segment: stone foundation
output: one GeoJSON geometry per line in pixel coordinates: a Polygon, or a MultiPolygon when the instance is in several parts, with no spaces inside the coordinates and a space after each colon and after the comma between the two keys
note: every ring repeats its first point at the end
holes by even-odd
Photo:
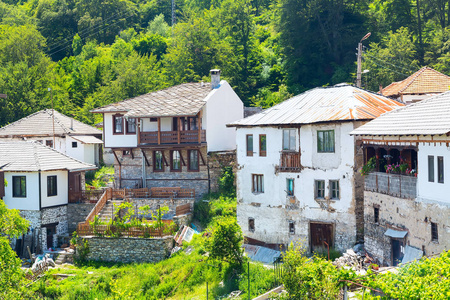
{"type": "MultiPolygon", "coordinates": [[[[155,263],[169,257],[171,251],[173,246],[173,236],[166,236],[168,237],[150,239],[142,238],[117,238],[95,237],[87,237],[79,238],[78,244],[83,244],[83,240],[87,241],[88,249],[87,260],[110,262],[135,263],[155,263]]],[[[79,246],[76,251],[76,256],[79,257],[81,248],[79,246]]]]}
{"type": "Polygon", "coordinates": [[[90,203],[88,204],[81,203],[77,204],[68,204],[67,209],[68,234],[72,234],[74,230],[75,231],[76,231],[77,225],[79,222],[83,222],[87,219],[86,218],[91,211],[95,205],[90,203]]]}
{"type": "MultiPolygon", "coordinates": [[[[236,151],[229,151],[227,152],[210,152],[208,155],[208,164],[210,180],[210,188],[211,192],[218,192],[219,188],[218,182],[222,174],[223,167],[231,166],[233,169],[233,173],[236,174],[237,170],[236,155],[236,151]]],[[[236,186],[236,181],[235,184],[236,186]]]]}
{"type": "Polygon", "coordinates": [[[426,255],[431,255],[439,253],[450,248],[450,206],[449,204],[400,198],[375,192],[365,191],[365,250],[372,256],[377,259],[383,264],[388,265],[392,265],[391,250],[391,238],[384,235],[388,228],[401,231],[409,231],[404,240],[406,244],[424,251],[426,255]],[[436,223],[438,228],[438,241],[433,241],[431,235],[431,222],[436,223]],[[379,208],[379,221],[375,223],[374,215],[375,207],[379,208]]]}

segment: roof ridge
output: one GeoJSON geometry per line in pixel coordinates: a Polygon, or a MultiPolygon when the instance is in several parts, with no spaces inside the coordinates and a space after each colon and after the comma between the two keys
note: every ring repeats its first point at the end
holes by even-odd
{"type": "Polygon", "coordinates": [[[406,80],[410,79],[409,83],[406,84],[403,88],[398,91],[401,92],[402,92],[410,86],[415,80],[420,75],[425,71],[427,67],[424,67],[420,69],[413,74],[403,80],[402,81],[402,82],[406,80]]]}
{"type": "MultiPolygon", "coordinates": [[[[56,116],[55,111],[62,115],[62,114],[57,111],[54,109],[45,109],[45,110],[50,116],[50,117],[54,116],[53,121],[54,119],[63,130],[66,133],[70,133],[70,132],[64,124],[62,124],[62,121],[56,116]],[[51,110],[51,114],[50,112],[51,110]]],[[[69,118],[71,117],[65,116],[69,118]]]]}
{"type": "Polygon", "coordinates": [[[38,170],[39,171],[41,171],[41,169],[39,157],[37,150],[37,146],[36,143],[38,142],[32,142],[33,152],[34,152],[33,154],[35,159],[35,163],[38,170]]]}

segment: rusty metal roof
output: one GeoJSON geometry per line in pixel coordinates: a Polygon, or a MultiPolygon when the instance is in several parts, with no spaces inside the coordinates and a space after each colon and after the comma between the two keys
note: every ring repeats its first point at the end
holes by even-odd
{"type": "Polygon", "coordinates": [[[450,91],[398,109],[381,116],[352,131],[351,134],[358,135],[441,135],[450,133],[450,91]]]}
{"type": "Polygon", "coordinates": [[[429,67],[424,67],[419,70],[407,78],[401,81],[392,83],[386,87],[381,91],[382,95],[387,96],[397,96],[401,94],[419,94],[440,93],[448,91],[450,86],[450,77],[433,69],[429,67]]]}
{"type": "Polygon", "coordinates": [[[293,124],[306,124],[337,121],[369,120],[376,118],[384,113],[405,105],[404,104],[377,94],[345,84],[341,84],[331,87],[321,87],[310,90],[287,100],[262,112],[240,120],[226,126],[263,126],[293,124]]]}
{"type": "Polygon", "coordinates": [[[188,83],[182,84],[146,94],[111,104],[92,110],[93,113],[124,112],[126,116],[135,117],[150,117],[173,116],[190,116],[195,115],[200,111],[207,101],[207,97],[210,93],[215,91],[215,89],[212,90],[210,83],[205,83],[188,83]]]}

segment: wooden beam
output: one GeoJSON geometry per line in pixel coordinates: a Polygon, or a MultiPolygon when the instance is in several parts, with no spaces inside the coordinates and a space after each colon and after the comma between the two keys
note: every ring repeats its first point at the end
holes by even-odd
{"type": "Polygon", "coordinates": [[[162,144],[161,143],[161,118],[159,117],[157,118],[158,130],[158,145],[162,144]]]}
{"type": "Polygon", "coordinates": [[[186,166],[186,164],[182,154],[182,152],[183,151],[179,150],[180,156],[181,161],[183,166],[186,166]]]}
{"type": "Polygon", "coordinates": [[[178,140],[178,144],[182,143],[181,142],[181,118],[179,117],[177,117],[177,124],[178,122],[177,130],[178,140]]]}
{"type": "Polygon", "coordinates": [[[200,156],[204,166],[205,164],[206,166],[205,160],[202,154],[200,149],[198,150],[197,150],[200,156]]]}
{"type": "Polygon", "coordinates": [[[201,111],[197,114],[198,118],[198,143],[201,144],[201,125],[202,127],[201,120],[201,111]]]}
{"type": "Polygon", "coordinates": [[[164,152],[166,151],[161,151],[163,157],[166,167],[169,166],[168,162],[167,162],[164,152]]]}
{"type": "Polygon", "coordinates": [[[114,156],[116,160],[120,167],[121,163],[118,158],[117,153],[116,155],[115,150],[112,151],[114,156]]]}
{"type": "Polygon", "coordinates": [[[132,159],[134,159],[134,156],[132,148],[130,148],[129,151],[131,155],[132,159]]]}
{"type": "Polygon", "coordinates": [[[147,166],[151,166],[147,157],[143,149],[141,149],[141,151],[145,160],[147,166]]]}
{"type": "Polygon", "coordinates": [[[140,145],[141,143],[141,133],[140,122],[140,118],[137,118],[136,123],[137,121],[137,145],[140,145]]]}

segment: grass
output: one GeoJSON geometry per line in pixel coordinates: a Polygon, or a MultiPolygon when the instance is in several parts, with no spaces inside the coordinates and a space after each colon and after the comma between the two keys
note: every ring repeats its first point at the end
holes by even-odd
{"type": "Polygon", "coordinates": [[[112,166],[102,166],[101,168],[95,171],[90,171],[86,172],[86,188],[89,189],[98,189],[102,187],[106,187],[108,183],[113,181],[114,179],[114,167],[112,166]]]}
{"type": "MultiPolygon", "coordinates": [[[[57,268],[50,271],[42,278],[31,286],[36,296],[48,299],[162,299],[206,299],[207,283],[210,299],[218,299],[236,290],[242,290],[241,299],[247,299],[248,279],[247,262],[243,266],[242,272],[237,272],[227,263],[209,259],[206,252],[207,237],[196,235],[189,245],[194,249],[190,254],[181,251],[170,258],[155,264],[117,264],[94,262],[88,262],[66,268],[57,268]],[[74,274],[74,276],[63,279],[52,276],[59,273],[68,274],[74,274]]],[[[200,202],[195,206],[199,208],[196,216],[203,226],[211,228],[218,218],[235,218],[236,202],[235,198],[216,195],[208,195],[209,202],[200,202]]],[[[250,293],[252,298],[269,290],[273,287],[274,277],[274,271],[258,263],[250,263],[250,293]]]]}

